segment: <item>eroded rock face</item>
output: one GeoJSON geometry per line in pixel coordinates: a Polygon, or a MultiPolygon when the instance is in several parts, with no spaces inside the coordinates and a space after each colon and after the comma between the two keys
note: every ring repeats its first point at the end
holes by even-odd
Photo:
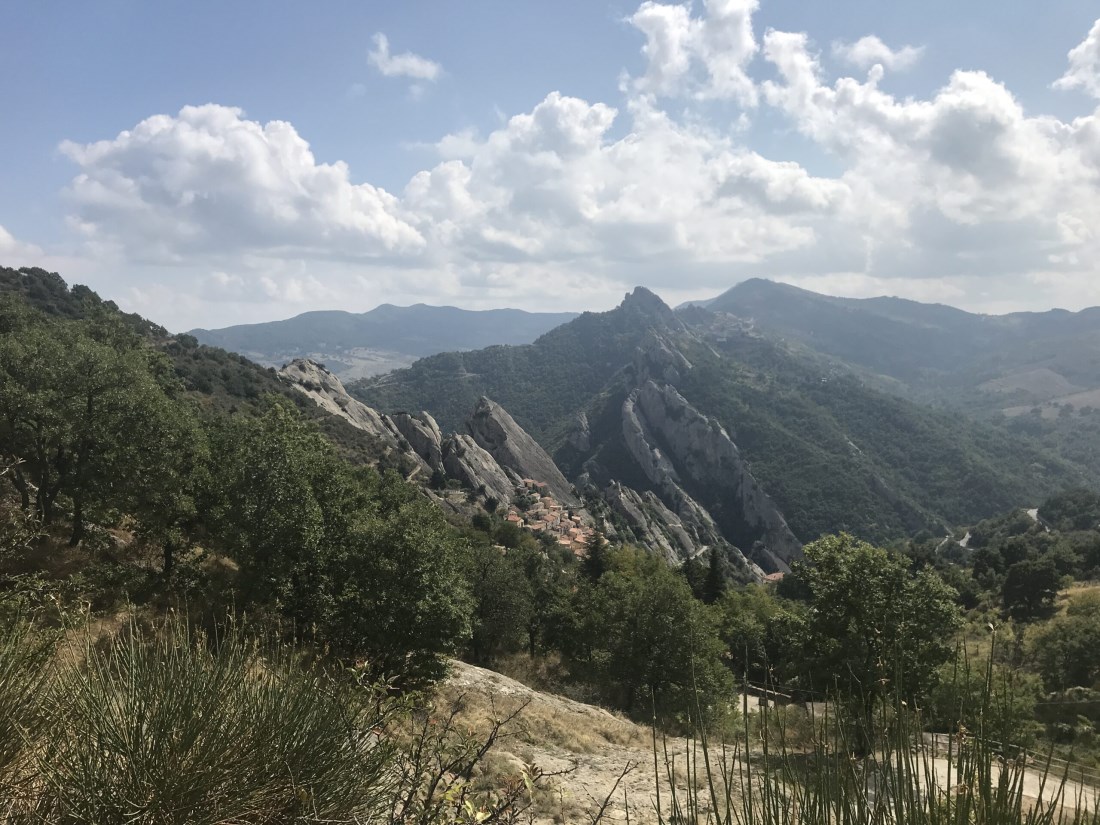
{"type": "Polygon", "coordinates": [[[587,453],[591,448],[591,433],[588,419],[586,414],[582,411],[577,416],[568,437],[568,444],[575,450],[581,453],[587,453]]]}
{"type": "Polygon", "coordinates": [[[424,411],[418,414],[397,413],[390,417],[363,404],[349,395],[338,378],[323,366],[307,359],[299,359],[285,366],[280,373],[289,383],[331,414],[340,416],[356,427],[379,438],[387,448],[414,461],[419,469],[413,473],[424,481],[435,471],[441,471],[471,490],[481,492],[505,505],[511,502],[523,477],[545,482],[549,490],[563,504],[576,504],[570,485],[547,454],[511,417],[503,408],[486,398],[481,399],[468,423],[470,434],[455,434],[444,438],[434,418],[424,411]]]}
{"type": "Polygon", "coordinates": [[[426,412],[421,412],[418,416],[407,413],[395,413],[391,418],[397,430],[407,441],[412,449],[434,471],[443,469],[442,452],[443,439],[439,428],[433,417],[426,412]]]}
{"type": "Polygon", "coordinates": [[[350,396],[338,378],[322,365],[308,359],[296,359],[283,367],[279,374],[289,381],[293,387],[307,395],[325,411],[343,418],[356,427],[377,437],[393,449],[399,449],[399,433],[388,417],[365,405],[350,396]]]}
{"type": "Polygon", "coordinates": [[[474,441],[494,458],[502,467],[512,471],[520,478],[528,478],[546,483],[548,489],[557,500],[564,504],[578,504],[577,497],[573,494],[572,487],[543,448],[513,420],[506,410],[488,398],[482,397],[467,423],[467,428],[474,441]]]}
{"type": "Polygon", "coordinates": [[[641,492],[612,481],[600,494],[603,499],[627,526],[628,535],[620,537],[660,553],[670,565],[677,566],[689,559],[706,555],[713,547],[734,566],[746,580],[762,580],[766,571],[726,540],[708,512],[679,486],[667,487],[661,494],[668,496],[674,506],[670,507],[651,490],[641,492]]]}
{"type": "Polygon", "coordinates": [[[655,379],[675,385],[679,382],[682,376],[692,369],[692,364],[680,350],[667,339],[651,329],[647,334],[645,339],[635,353],[633,366],[635,370],[636,379],[640,384],[651,379],[655,379]]]}
{"type": "Polygon", "coordinates": [[[711,508],[720,503],[726,516],[720,532],[744,550],[751,560],[770,572],[789,570],[789,562],[802,557],[801,544],[790,530],[782,514],[752,476],[734,443],[719,423],[701,414],[672,387],[649,380],[629,395],[623,405],[623,435],[630,454],[670,508],[678,510],[683,519],[685,509],[705,523],[711,516],[687,491],[694,491],[705,496],[711,508]]]}
{"type": "Polygon", "coordinates": [[[444,440],[442,454],[442,465],[447,475],[458,480],[465,486],[473,490],[479,490],[484,487],[485,495],[496,499],[499,503],[507,505],[513,499],[517,479],[512,476],[485,450],[470,435],[456,434],[444,440]]]}
{"type": "Polygon", "coordinates": [[[613,510],[623,516],[633,533],[635,540],[647,547],[658,550],[670,564],[678,564],[687,559],[702,553],[704,549],[686,530],[678,516],[668,509],[660,499],[650,491],[641,493],[613,481],[603,492],[603,497],[613,510]]]}

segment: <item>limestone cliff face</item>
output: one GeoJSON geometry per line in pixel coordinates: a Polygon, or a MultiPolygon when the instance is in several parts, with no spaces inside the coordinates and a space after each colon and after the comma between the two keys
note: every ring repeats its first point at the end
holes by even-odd
{"type": "Polygon", "coordinates": [[[642,343],[635,352],[633,363],[636,379],[640,385],[651,378],[676,385],[682,376],[692,369],[692,364],[682,352],[668,339],[651,328],[642,343]]]}
{"type": "Polygon", "coordinates": [[[691,511],[697,519],[714,524],[714,518],[687,491],[706,496],[709,509],[724,514],[720,532],[740,547],[750,559],[768,571],[787,571],[790,562],[802,556],[801,544],[789,529],[782,514],[753,477],[736,446],[719,423],[701,414],[671,386],[649,380],[629,394],[623,405],[623,436],[630,454],[665,502],[673,509],[691,511]]]}
{"type": "Polygon", "coordinates": [[[501,505],[507,505],[513,498],[518,478],[511,474],[504,468],[470,436],[465,434],[455,434],[444,442],[442,464],[448,476],[457,479],[466,487],[473,490],[479,490],[484,486],[485,496],[495,498],[501,505]]]}
{"type": "Polygon", "coordinates": [[[339,379],[324,366],[309,359],[296,359],[283,367],[279,374],[296,389],[310,397],[321,407],[330,413],[341,417],[358,428],[374,435],[393,448],[398,447],[398,435],[396,429],[388,418],[353,398],[348,394],[339,379]]]}
{"type": "Polygon", "coordinates": [[[395,413],[391,418],[350,397],[338,378],[323,366],[308,359],[299,359],[285,366],[280,373],[285,380],[331,414],[340,416],[356,427],[377,437],[392,453],[407,457],[416,467],[412,477],[424,482],[436,471],[441,471],[470,490],[477,491],[505,506],[512,501],[518,485],[524,477],[545,482],[554,496],[564,504],[577,504],[570,485],[547,454],[511,417],[503,408],[486,398],[482,398],[468,422],[469,433],[444,436],[433,417],[427,413],[395,413]]]}
{"type": "Polygon", "coordinates": [[[443,439],[439,428],[434,418],[426,412],[415,415],[403,412],[394,414],[391,419],[398,432],[405,438],[414,452],[434,471],[443,469],[443,439]]]}
{"type": "Polygon", "coordinates": [[[467,423],[467,428],[474,441],[494,458],[502,467],[512,471],[520,478],[529,478],[546,483],[548,489],[560,503],[576,505],[579,501],[572,491],[572,487],[543,448],[513,420],[506,410],[488,398],[482,397],[467,423]]]}
{"type": "Polygon", "coordinates": [[[580,453],[587,453],[591,448],[591,432],[589,422],[586,414],[582,411],[576,415],[573,427],[568,435],[567,442],[572,449],[580,453]]]}

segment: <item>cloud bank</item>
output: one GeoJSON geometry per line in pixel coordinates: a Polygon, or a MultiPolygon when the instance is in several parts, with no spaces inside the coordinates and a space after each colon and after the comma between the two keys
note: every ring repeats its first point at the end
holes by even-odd
{"type": "MultiPolygon", "coordinates": [[[[921,46],[890,47],[874,36],[833,46],[827,63],[806,33],[754,29],[755,0],[707,0],[697,14],[688,6],[645,1],[626,21],[641,36],[642,71],[623,80],[621,101],[592,102],[554,92],[484,136],[466,132],[437,140],[438,162],[414,175],[399,193],[356,181],[345,163],[319,164],[292,123],[251,121],[240,109],[212,104],[148,118],[110,140],[61,146],[79,171],[66,192],[71,221],[96,253],[125,261],[185,267],[201,276],[208,301],[268,300],[285,315],[366,285],[386,295],[553,308],[611,304],[630,284],[647,283],[672,300],[714,292],[752,274],[774,277],[818,289],[855,295],[889,292],[995,311],[1028,303],[1100,304],[1100,111],[1067,120],[1027,112],[1007,87],[981,71],[956,71],[926,98],[897,98],[882,88],[885,74],[910,68],[921,56],[921,46]],[[837,170],[826,177],[747,145],[740,129],[722,128],[700,113],[717,100],[752,118],[763,110],[785,122],[837,170]],[[834,72],[838,62],[864,70],[860,79],[834,72]]],[[[1069,53],[1067,71],[1054,85],[1100,97],[1100,23],[1069,53]]],[[[379,34],[371,60],[382,73],[432,81],[439,65],[409,53],[394,55],[379,34]]]]}

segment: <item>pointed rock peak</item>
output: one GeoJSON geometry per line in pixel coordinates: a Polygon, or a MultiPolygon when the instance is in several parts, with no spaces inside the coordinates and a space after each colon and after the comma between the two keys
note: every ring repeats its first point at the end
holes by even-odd
{"type": "Polygon", "coordinates": [[[637,286],[632,292],[627,294],[620,306],[625,309],[633,309],[649,315],[662,316],[670,316],[672,311],[659,296],[642,286],[637,286]]]}
{"type": "Polygon", "coordinates": [[[515,473],[518,477],[531,479],[543,483],[559,502],[572,505],[577,503],[572,487],[542,447],[520,427],[505,409],[483,395],[467,423],[467,430],[474,441],[503,467],[515,473]]]}
{"type": "Polygon", "coordinates": [[[324,389],[339,395],[346,395],[345,389],[338,378],[322,364],[307,358],[298,358],[286,364],[280,369],[279,374],[293,383],[312,388],[324,389]]]}

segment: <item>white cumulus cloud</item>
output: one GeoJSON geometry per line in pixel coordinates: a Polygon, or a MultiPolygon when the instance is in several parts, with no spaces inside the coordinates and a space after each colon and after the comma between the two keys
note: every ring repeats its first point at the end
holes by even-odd
{"type": "MultiPolygon", "coordinates": [[[[159,283],[144,283],[136,293],[162,307],[172,292],[192,297],[167,304],[189,313],[224,303],[239,321],[340,304],[340,295],[356,295],[363,309],[387,299],[551,309],[609,306],[635,283],[650,285],[671,301],[713,293],[751,274],[780,278],[812,288],[858,295],[890,292],[989,310],[1100,299],[1100,112],[1064,119],[1026,112],[1009,88],[981,70],[955,71],[926,95],[899,98],[879,88],[883,69],[905,60],[871,37],[847,46],[863,77],[828,77],[807,33],[769,30],[756,42],[753,0],[714,0],[699,7],[645,1],[629,20],[644,34],[645,73],[624,84],[622,98],[608,103],[551,92],[530,110],[507,117],[491,132],[461,131],[436,139],[437,162],[411,176],[399,192],[356,181],[345,163],[319,163],[291,123],[250,121],[239,109],[207,104],[149,118],[109,140],[61,147],[79,170],[68,191],[71,219],[92,247],[124,261],[166,263],[159,283]],[[829,162],[823,175],[741,132],[708,120],[706,101],[718,97],[768,110],[829,162]],[[755,82],[747,71],[754,58],[766,80],[755,82]]],[[[1071,73],[1086,65],[1092,35],[1070,53],[1071,73]]]]}
{"type": "Polygon", "coordinates": [[[1064,75],[1053,84],[1056,88],[1065,89],[1079,88],[1091,96],[1100,98],[1100,19],[1097,19],[1085,39],[1068,53],[1069,66],[1064,75]]]}
{"type": "Polygon", "coordinates": [[[865,70],[875,65],[880,65],[889,70],[904,70],[910,68],[918,62],[925,48],[906,45],[898,49],[892,49],[876,36],[867,35],[852,43],[837,42],[833,44],[833,54],[842,61],[865,70]]]}
{"type": "Polygon", "coordinates": [[[34,245],[17,240],[4,226],[0,225],[0,265],[9,266],[16,266],[33,265],[44,255],[43,250],[34,245]]]}
{"type": "Polygon", "coordinates": [[[240,109],[210,104],[184,107],[177,115],[155,115],[110,139],[89,144],[63,143],[60,150],[81,169],[67,190],[72,222],[98,249],[121,249],[132,258],[164,262],[228,253],[276,256],[293,255],[363,259],[413,253],[423,247],[423,237],[402,215],[396,197],[367,183],[352,183],[346,163],[318,164],[306,142],[289,122],[273,121],[264,124],[246,119],[240,109]]]}
{"type": "Polygon", "coordinates": [[[374,48],[368,54],[369,61],[384,77],[402,77],[416,80],[433,82],[441,76],[442,68],[439,63],[411,52],[392,54],[387,36],[382,33],[376,33],[373,37],[374,48]]]}
{"type": "Polygon", "coordinates": [[[627,20],[645,36],[643,53],[647,61],[646,73],[634,81],[635,87],[643,92],[669,97],[689,94],[699,98],[734,99],[747,106],[756,103],[755,85],[745,69],[758,50],[752,26],[752,16],[758,5],[758,0],[704,0],[702,16],[692,16],[691,4],[668,4],[647,0],[627,20]]]}

